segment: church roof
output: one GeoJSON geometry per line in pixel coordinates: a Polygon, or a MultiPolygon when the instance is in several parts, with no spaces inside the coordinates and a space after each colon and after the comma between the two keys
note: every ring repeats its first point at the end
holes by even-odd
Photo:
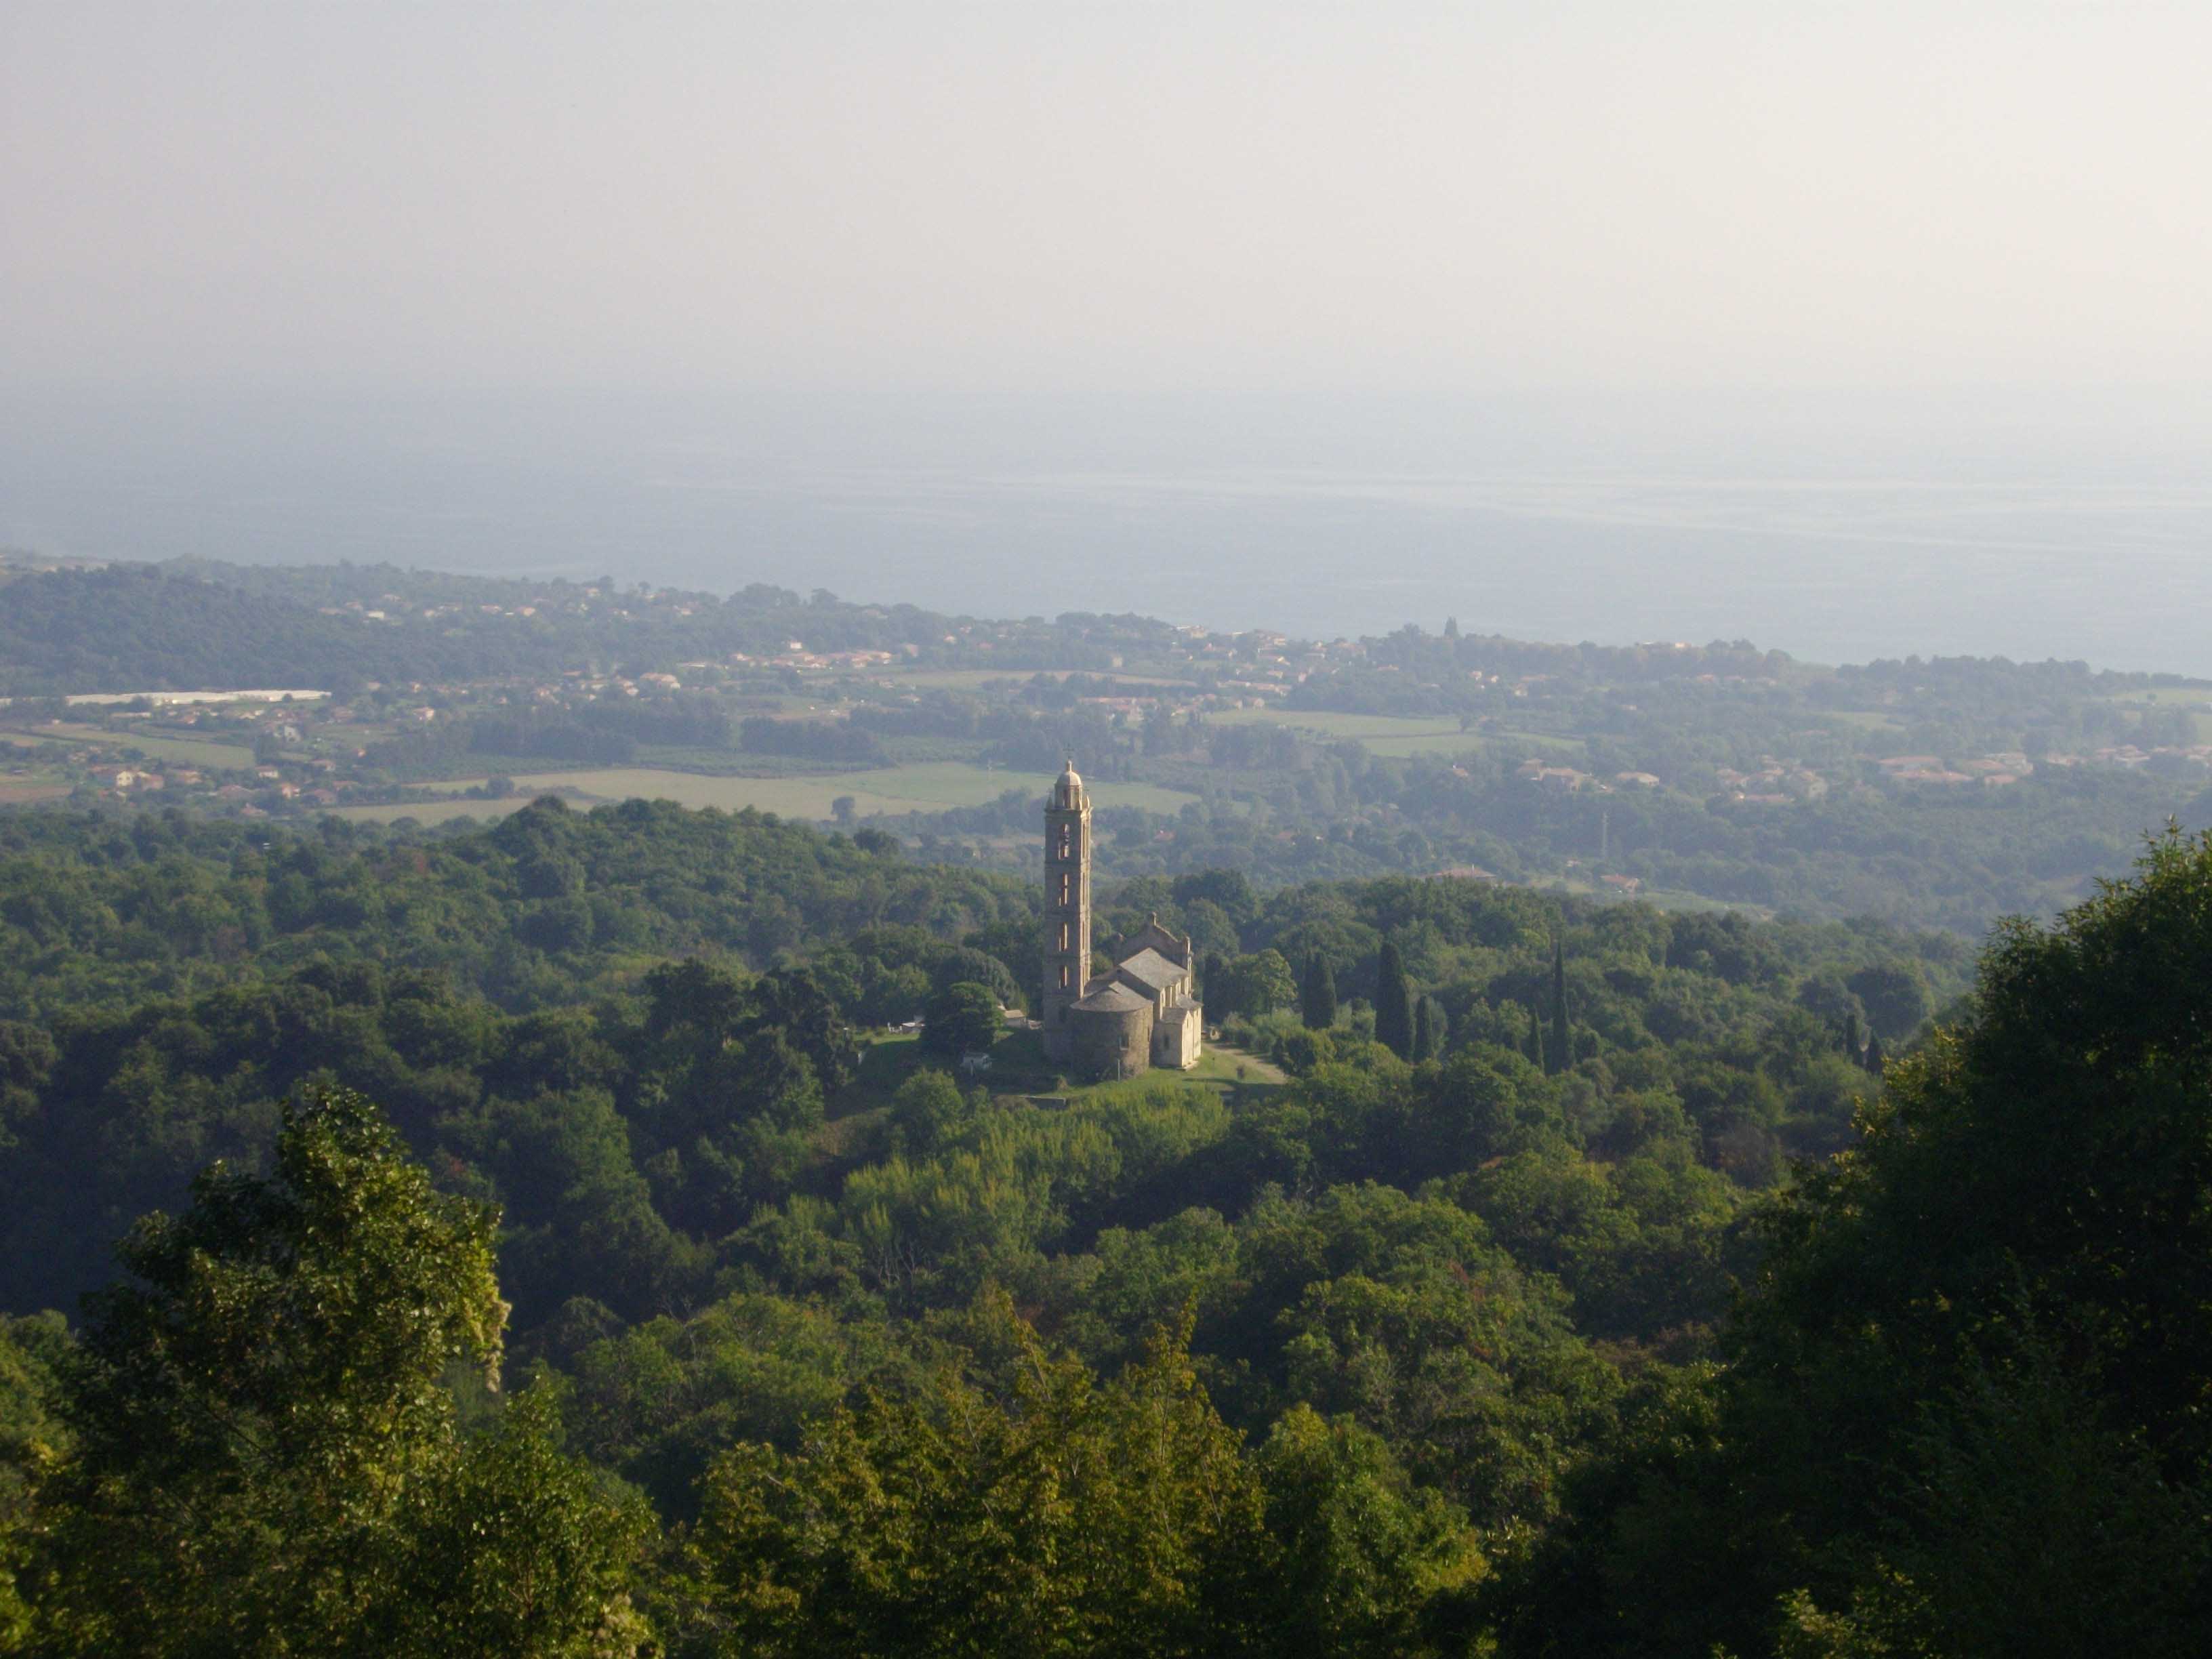
{"type": "Polygon", "coordinates": [[[1188,939],[1176,934],[1161,926],[1155,912],[1148,920],[1147,924],[1127,940],[1129,954],[1133,956],[1146,949],[1155,950],[1170,962],[1187,963],[1189,953],[1188,939]]]}
{"type": "Polygon", "coordinates": [[[1139,951],[1117,963],[1117,971],[1125,973],[1155,989],[1166,989],[1188,981],[1190,976],[1189,969],[1161,955],[1158,951],[1148,947],[1139,951]]]}
{"type": "Polygon", "coordinates": [[[1126,986],[1116,982],[1091,993],[1071,1006],[1073,1012],[1132,1012],[1150,1007],[1150,1001],[1126,986]]]}

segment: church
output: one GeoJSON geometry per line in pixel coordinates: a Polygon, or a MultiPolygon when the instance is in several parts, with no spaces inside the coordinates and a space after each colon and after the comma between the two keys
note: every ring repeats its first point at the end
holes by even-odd
{"type": "Polygon", "coordinates": [[[1196,997],[1191,939],[1162,928],[1156,915],[1129,940],[1109,973],[1091,976],[1091,806],[1085,785],[1070,762],[1056,781],[1046,802],[1044,966],[1041,1019],[1046,1055],[1085,1081],[1132,1077],[1152,1068],[1187,1069],[1198,1062],[1202,1038],[1202,1009],[1196,997]]]}

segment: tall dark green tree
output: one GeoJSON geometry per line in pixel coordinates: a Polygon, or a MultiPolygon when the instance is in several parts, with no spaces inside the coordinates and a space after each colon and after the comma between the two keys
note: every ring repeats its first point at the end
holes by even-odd
{"type": "Polygon", "coordinates": [[[1333,969],[1328,959],[1316,951],[1308,956],[1301,992],[1301,1016],[1304,1025],[1310,1030],[1328,1030],[1334,1025],[1338,1014],[1338,1000],[1333,969]]]}
{"type": "Polygon", "coordinates": [[[1442,1009],[1433,997],[1421,996],[1415,1001],[1412,1048],[1409,1058],[1418,1063],[1439,1057],[1443,1048],[1444,1018],[1442,1009]]]}
{"type": "Polygon", "coordinates": [[[1405,974],[1402,958],[1394,942],[1385,939],[1378,951],[1375,1021],[1376,1039],[1402,1058],[1410,1055],[1413,1041],[1413,1014],[1412,994],[1405,974]]]}
{"type": "Polygon", "coordinates": [[[1550,1040],[1546,1051],[1546,1070],[1555,1074],[1566,1069],[1573,1061],[1565,969],[1563,937],[1555,933],[1550,1018],[1550,1040]]]}

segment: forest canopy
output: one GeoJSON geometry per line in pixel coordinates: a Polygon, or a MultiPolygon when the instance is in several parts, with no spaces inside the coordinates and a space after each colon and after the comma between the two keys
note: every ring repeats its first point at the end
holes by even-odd
{"type": "MultiPolygon", "coordinates": [[[[1209,1071],[1100,1086],[976,1085],[890,1024],[1035,981],[1034,913],[1022,888],[752,815],[544,806],[435,842],[143,819],[11,820],[0,912],[21,974],[0,1036],[0,1638],[30,1652],[192,1653],[246,1639],[327,1652],[1803,1654],[2022,1651],[2054,1631],[2147,1653],[2191,1651],[2212,1581],[2205,1517],[2206,1064],[2191,996],[2212,957],[2212,845],[2163,840],[2135,877],[2047,928],[2010,927],[1975,965],[1943,936],[1571,901],[1466,880],[1325,882],[1264,893],[1222,872],[1102,890],[1103,943],[1160,919],[1204,939],[1208,973],[1238,996],[1209,1071]]],[[[1021,1030],[981,1038],[1024,1077],[1021,1030]]]]}

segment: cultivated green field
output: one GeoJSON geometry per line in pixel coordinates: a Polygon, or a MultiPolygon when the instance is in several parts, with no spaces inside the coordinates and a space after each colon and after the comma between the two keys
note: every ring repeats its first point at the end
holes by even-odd
{"type": "MultiPolygon", "coordinates": [[[[829,819],[835,799],[849,795],[860,817],[927,812],[982,805],[1014,788],[1042,798],[1051,781],[1048,775],[989,769],[967,763],[943,762],[857,772],[781,778],[726,777],[644,768],[612,768],[538,772],[514,775],[518,795],[507,800],[366,806],[337,809],[339,816],[386,822],[409,817],[430,823],[460,816],[498,817],[541,793],[557,793],[589,804],[635,798],[670,799],[688,807],[739,810],[748,806],[801,819],[829,819]]],[[[1101,803],[1173,814],[1196,796],[1146,784],[1109,785],[1101,794],[1101,803]]],[[[425,787],[442,793],[482,786],[483,779],[451,781],[425,787]]]]}
{"type": "Polygon", "coordinates": [[[222,769],[243,769],[253,765],[252,751],[246,747],[202,739],[162,737],[128,731],[114,731],[70,722],[58,722],[0,736],[11,742],[59,741],[83,746],[117,750],[133,747],[148,756],[184,765],[222,769]]]}
{"type": "Polygon", "coordinates": [[[2195,684],[2176,687],[2159,687],[2131,691],[2112,699],[2124,706],[2143,708],[2182,708],[2191,713],[2195,742],[2212,741],[2212,685],[2195,684]]]}

